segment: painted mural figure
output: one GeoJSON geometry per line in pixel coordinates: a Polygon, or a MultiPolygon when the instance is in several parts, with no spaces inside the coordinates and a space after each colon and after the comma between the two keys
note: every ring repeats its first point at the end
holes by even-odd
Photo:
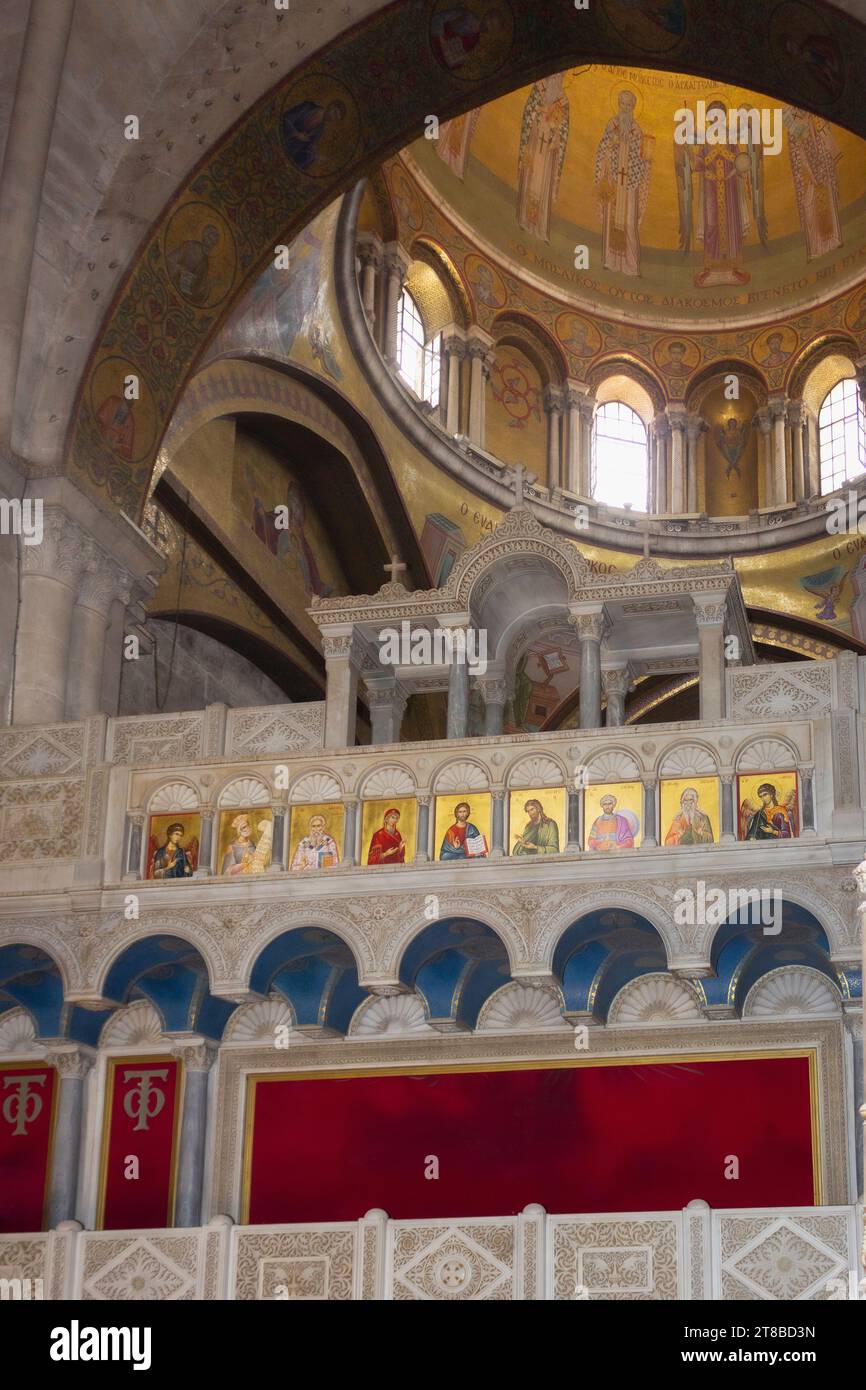
{"type": "Polygon", "coordinates": [[[344,119],[348,113],[344,102],[336,100],[324,106],[306,99],[283,113],[281,120],[281,131],[284,149],[291,162],[302,171],[308,170],[316,161],[319,144],[328,125],[344,119]]]}
{"type": "Polygon", "coordinates": [[[181,823],[177,822],[168,826],[166,833],[166,843],[153,853],[150,877],[154,879],[182,879],[192,877],[194,873],[194,862],[197,845],[193,841],[187,849],[180,846],[185,834],[185,826],[181,823]]]}
{"type": "Polygon", "coordinates": [[[740,474],[739,461],[745,448],[748,436],[748,427],[744,421],[739,421],[731,415],[723,424],[717,424],[714,428],[713,434],[717,447],[726,461],[725,477],[729,478],[732,473],[740,474]]]}
{"type": "Polygon", "coordinates": [[[112,394],[107,397],[96,413],[96,420],[105,443],[121,458],[130,460],[134,457],[135,423],[133,412],[134,401],[112,394]]]}
{"type": "Polygon", "coordinates": [[[232,822],[232,829],[235,833],[235,838],[229,845],[223,857],[221,874],[235,876],[251,872],[256,853],[257,843],[253,838],[253,828],[248,816],[243,814],[236,817],[232,822]]]}
{"type": "Polygon", "coordinates": [[[570,119],[569,103],[563,89],[564,74],[560,73],[535,83],[525,105],[522,122],[518,165],[517,220],[520,226],[549,243],[552,211],[558,193],[568,142],[570,119]]]}
{"type": "Polygon", "coordinates": [[[333,591],[332,586],[325,584],[321,577],[315,555],[306,536],[306,508],[302,490],[294,481],[288,485],[285,504],[288,526],[277,525],[277,509],[268,511],[260,497],[254,497],[253,512],[253,529],[258,537],[278,559],[283,560],[288,556],[297,564],[306,594],[326,597],[333,591]]]}
{"type": "Polygon", "coordinates": [[[471,807],[469,803],[461,802],[454,807],[455,821],[446,832],[441,845],[439,860],[459,860],[482,857],[487,857],[489,852],[486,838],[478,828],[470,821],[471,807]]]}
{"type": "Polygon", "coordinates": [[[503,21],[500,12],[492,7],[479,17],[465,6],[457,6],[434,14],[431,24],[431,41],[434,52],[441,63],[451,71],[458,71],[470,57],[501,29],[503,21]]]}
{"type": "Polygon", "coordinates": [[[558,854],[560,850],[558,824],[551,818],[546,816],[542,803],[535,798],[526,802],[524,809],[530,820],[521,835],[516,833],[512,856],[558,854]]]}
{"type": "Polygon", "coordinates": [[[326,829],[325,816],[315,815],[310,818],[308,833],[298,843],[291,865],[291,871],[305,871],[334,866],[339,863],[339,852],[336,842],[326,829]]]}
{"type": "Polygon", "coordinates": [[[595,819],[589,833],[587,844],[589,850],[605,853],[635,847],[635,837],[638,827],[637,819],[633,813],[625,814],[616,812],[617,798],[611,794],[606,794],[599,799],[602,814],[595,819]]]}
{"type": "Polygon", "coordinates": [[[406,844],[396,826],[401,814],[396,808],[388,808],[384,814],[382,827],[374,832],[370,842],[367,861],[368,865],[405,863],[406,844]]]}
{"type": "Polygon", "coordinates": [[[633,276],[640,275],[640,228],[648,201],[654,138],[644,134],[633,116],[637,98],[633,92],[626,90],[618,94],[618,113],[608,121],[598,146],[595,163],[594,181],[602,212],[603,265],[606,269],[633,276]]]}
{"type": "Polygon", "coordinates": [[[685,788],[680,797],[681,810],[673,818],[664,841],[665,845],[690,845],[714,843],[714,835],[710,818],[699,807],[699,798],[697,790],[693,788],[685,788]]]}
{"type": "Polygon", "coordinates": [[[759,360],[761,365],[768,368],[775,368],[783,366],[791,356],[791,351],[783,349],[783,333],[775,332],[768,335],[766,345],[768,350],[764,357],[759,360]]]}
{"type": "Polygon", "coordinates": [[[442,124],[436,144],[436,151],[440,159],[450,168],[457,178],[464,180],[470,146],[480,115],[480,107],[474,109],[442,124]]]}
{"type": "MultiPolygon", "coordinates": [[[[762,243],[766,242],[767,229],[763,209],[763,157],[760,143],[750,144],[747,151],[740,151],[738,144],[675,145],[675,168],[679,200],[681,249],[688,250],[691,244],[693,207],[692,175],[698,175],[697,240],[703,244],[704,268],[693,276],[696,287],[747,284],[751,277],[741,264],[746,237],[755,224],[762,243]]],[[[727,108],[716,100],[706,107],[708,126],[719,119],[713,113],[722,113],[727,124],[727,108]]]]}
{"type": "Polygon", "coordinates": [[[212,223],[203,228],[200,240],[186,240],[169,252],[166,259],[169,276],[181,294],[193,304],[201,305],[207,301],[209,292],[210,256],[220,241],[220,230],[212,223]]]}
{"type": "Polygon", "coordinates": [[[778,803],[776,787],[770,783],[763,783],[756,790],[762,806],[756,808],[747,798],[743,803],[741,810],[741,818],[745,823],[745,840],[776,840],[796,837],[796,826],[792,803],[788,804],[797,795],[793,791],[784,806],[778,803]]]}
{"type": "Polygon", "coordinates": [[[843,240],[839,212],[839,187],[837,166],[841,156],[828,123],[795,107],[786,107],[783,114],[783,124],[788,134],[788,149],[800,221],[806,244],[807,260],[814,259],[842,246],[843,240]]]}

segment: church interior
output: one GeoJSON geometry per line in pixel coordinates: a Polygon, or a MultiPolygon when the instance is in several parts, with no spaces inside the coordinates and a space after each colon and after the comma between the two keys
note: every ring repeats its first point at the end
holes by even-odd
{"type": "Polygon", "coordinates": [[[200,0],[195,4],[30,0],[0,14],[0,972],[0,1279],[35,1281],[51,1300],[816,1301],[863,1299],[863,927],[866,922],[866,112],[866,7],[861,1],[543,0],[200,0]]]}

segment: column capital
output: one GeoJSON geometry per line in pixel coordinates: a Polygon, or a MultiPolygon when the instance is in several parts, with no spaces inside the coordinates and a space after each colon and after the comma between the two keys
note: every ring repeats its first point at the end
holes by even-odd
{"type": "Polygon", "coordinates": [[[689,440],[693,443],[699,438],[700,434],[708,429],[707,423],[699,413],[691,412],[687,415],[686,426],[689,440]]]}
{"type": "Polygon", "coordinates": [[[560,388],[548,385],[543,392],[543,404],[545,412],[550,415],[561,415],[563,411],[565,403],[565,399],[564,392],[560,388]]]}
{"type": "Polygon", "coordinates": [[[725,594],[692,594],[692,602],[695,606],[695,619],[699,627],[720,627],[724,622],[724,615],[727,609],[727,599],[725,594]]]}
{"type": "Polygon", "coordinates": [[[461,360],[466,354],[467,336],[465,329],[456,323],[452,322],[442,328],[441,333],[442,351],[449,356],[454,356],[461,360]]]}
{"type": "Polygon", "coordinates": [[[609,668],[603,668],[601,673],[603,687],[607,695],[627,695],[631,682],[628,666],[609,668]]]}
{"type": "Polygon", "coordinates": [[[100,552],[92,550],[86,559],[78,582],[76,603],[91,609],[107,619],[114,600],[119,599],[128,607],[132,597],[132,578],[114,562],[100,552]]]}
{"type": "Polygon", "coordinates": [[[465,334],[470,356],[483,356],[495,348],[495,340],[493,336],[476,324],[471,324],[465,334]]]}
{"type": "Polygon", "coordinates": [[[411,257],[405,249],[397,242],[392,242],[385,245],[383,249],[383,262],[385,270],[390,274],[398,278],[402,289],[405,283],[411,263],[411,257]]]}
{"type": "Polygon", "coordinates": [[[787,409],[787,418],[789,423],[795,427],[800,427],[805,423],[806,417],[805,407],[802,401],[789,401],[787,409]]]}
{"type": "Polygon", "coordinates": [[[666,407],[666,413],[669,425],[672,431],[685,432],[688,422],[689,416],[687,411],[683,406],[670,405],[666,407]]]}
{"type": "Polygon", "coordinates": [[[507,683],[503,677],[491,676],[474,676],[474,684],[481,691],[486,705],[493,704],[505,704],[507,700],[507,683]]]}
{"type": "Polygon", "coordinates": [[[766,407],[773,422],[786,419],[789,403],[788,399],[784,393],[769,395],[766,407]]]}
{"type": "Polygon", "coordinates": [[[671,430],[670,418],[665,411],[660,411],[653,417],[652,428],[657,438],[665,438],[670,434],[671,430]]]}
{"type": "Polygon", "coordinates": [[[96,1058],[95,1050],[86,1046],[74,1043],[47,1043],[44,1056],[47,1063],[55,1067],[62,1079],[70,1079],[83,1080],[94,1065],[96,1058]]]}
{"type": "Polygon", "coordinates": [[[91,556],[97,553],[90,536],[68,513],[64,508],[56,505],[45,505],[42,514],[42,536],[37,544],[22,544],[19,548],[22,571],[27,574],[42,574],[69,584],[76,583],[91,556]]]}
{"type": "Polygon", "coordinates": [[[610,630],[610,623],[602,604],[585,607],[581,609],[576,608],[570,612],[568,622],[576,628],[581,641],[591,641],[600,643],[610,630]]]}
{"type": "Polygon", "coordinates": [[[209,1072],[217,1058],[219,1049],[216,1044],[201,1037],[182,1038],[174,1037],[169,1051],[174,1058],[182,1062],[186,1070],[190,1072],[209,1072]]]}
{"type": "Polygon", "coordinates": [[[659,780],[658,776],[654,773],[640,773],[640,780],[646,791],[653,791],[657,788],[659,780]]]}
{"type": "Polygon", "coordinates": [[[772,427],[772,421],[771,414],[767,406],[763,406],[758,409],[753,418],[753,424],[757,426],[761,433],[768,436],[772,427]]]}
{"type": "Polygon", "coordinates": [[[384,249],[381,238],[374,232],[360,233],[356,240],[356,253],[362,265],[371,265],[378,269],[383,265],[384,249]]]}
{"type": "Polygon", "coordinates": [[[363,663],[365,652],[363,642],[353,628],[345,629],[336,627],[329,629],[322,628],[322,647],[325,660],[346,660],[352,665],[360,668],[363,663]]]}

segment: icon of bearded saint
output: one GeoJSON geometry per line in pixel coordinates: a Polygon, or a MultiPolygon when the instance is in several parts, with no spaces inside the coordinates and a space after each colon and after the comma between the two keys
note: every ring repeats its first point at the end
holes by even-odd
{"type": "Polygon", "coordinates": [[[698,791],[694,788],[686,788],[682,793],[680,801],[680,810],[673,818],[665,839],[665,845],[693,845],[714,843],[713,827],[709,817],[698,806],[698,791]]]}
{"type": "Polygon", "coordinates": [[[717,447],[727,463],[725,473],[726,479],[734,472],[740,477],[739,462],[746,445],[748,427],[744,421],[739,421],[734,416],[714,426],[713,437],[717,447]]]}

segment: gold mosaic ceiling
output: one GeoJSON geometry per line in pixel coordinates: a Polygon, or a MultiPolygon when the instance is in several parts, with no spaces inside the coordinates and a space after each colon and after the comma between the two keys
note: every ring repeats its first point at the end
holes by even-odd
{"type": "Polygon", "coordinates": [[[408,153],[408,163],[440,206],[498,257],[597,305],[653,317],[657,309],[689,316],[758,318],[830,297],[862,277],[866,232],[866,141],[805,112],[739,88],[683,74],[594,66],[568,71],[512,93],[442,127],[438,141],[418,139],[408,153]],[[674,139],[677,111],[701,102],[764,111],[780,137],[778,153],[746,147],[688,146],[688,161],[674,139]],[[575,246],[587,245],[589,268],[575,267],[575,246]]]}

